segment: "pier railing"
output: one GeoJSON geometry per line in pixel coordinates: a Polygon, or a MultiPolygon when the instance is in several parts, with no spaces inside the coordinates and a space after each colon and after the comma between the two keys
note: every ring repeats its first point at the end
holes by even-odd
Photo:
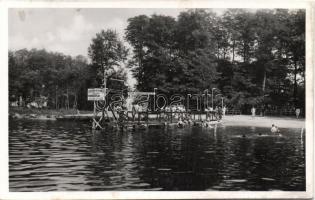
{"type": "Polygon", "coordinates": [[[201,121],[207,119],[214,121],[219,119],[219,115],[217,112],[213,111],[208,112],[198,111],[141,111],[137,112],[131,111],[126,111],[121,115],[124,119],[124,121],[137,122],[145,122],[155,120],[160,122],[165,121],[170,122],[170,123],[178,121],[180,118],[185,119],[190,119],[196,121],[201,121]]]}

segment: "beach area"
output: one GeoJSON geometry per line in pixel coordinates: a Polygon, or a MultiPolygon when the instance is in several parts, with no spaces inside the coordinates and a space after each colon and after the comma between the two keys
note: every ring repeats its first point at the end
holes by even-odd
{"type": "Polygon", "coordinates": [[[282,128],[305,128],[305,120],[306,119],[302,118],[297,119],[293,117],[275,117],[265,116],[263,117],[259,116],[253,117],[249,115],[226,115],[228,116],[224,116],[221,123],[227,126],[245,126],[266,127],[271,127],[272,125],[273,124],[277,126],[281,129],[282,128]]]}

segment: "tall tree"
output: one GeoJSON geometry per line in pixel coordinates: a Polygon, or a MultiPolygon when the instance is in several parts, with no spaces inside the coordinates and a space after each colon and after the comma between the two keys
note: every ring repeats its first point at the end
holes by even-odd
{"type": "Polygon", "coordinates": [[[93,38],[89,48],[88,49],[88,54],[91,59],[93,65],[97,71],[98,75],[98,79],[105,81],[103,83],[106,87],[106,77],[112,75],[115,71],[115,67],[119,66],[126,60],[128,53],[127,49],[123,43],[118,37],[117,33],[111,29],[105,31],[103,30],[99,33],[97,33],[95,38],[93,38]]]}

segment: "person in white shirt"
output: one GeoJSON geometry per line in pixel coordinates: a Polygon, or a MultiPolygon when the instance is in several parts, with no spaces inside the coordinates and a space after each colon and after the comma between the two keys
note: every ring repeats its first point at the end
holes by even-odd
{"type": "Polygon", "coordinates": [[[226,107],[225,106],[222,108],[223,116],[225,116],[226,111],[226,107]]]}
{"type": "Polygon", "coordinates": [[[301,110],[298,108],[297,107],[295,111],[296,115],[296,118],[299,118],[300,112],[301,110]]]}
{"type": "Polygon", "coordinates": [[[255,116],[256,108],[253,106],[251,110],[252,116],[253,119],[255,116]]]}

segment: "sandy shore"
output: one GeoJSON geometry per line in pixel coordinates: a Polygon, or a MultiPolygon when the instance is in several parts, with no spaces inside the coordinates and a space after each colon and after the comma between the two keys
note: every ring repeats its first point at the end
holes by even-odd
{"type": "Polygon", "coordinates": [[[237,126],[245,126],[266,127],[271,127],[272,123],[280,128],[305,128],[305,119],[297,119],[290,117],[262,117],[258,116],[254,118],[250,116],[246,115],[235,115],[231,116],[225,116],[222,121],[222,124],[226,125],[237,126]]]}

